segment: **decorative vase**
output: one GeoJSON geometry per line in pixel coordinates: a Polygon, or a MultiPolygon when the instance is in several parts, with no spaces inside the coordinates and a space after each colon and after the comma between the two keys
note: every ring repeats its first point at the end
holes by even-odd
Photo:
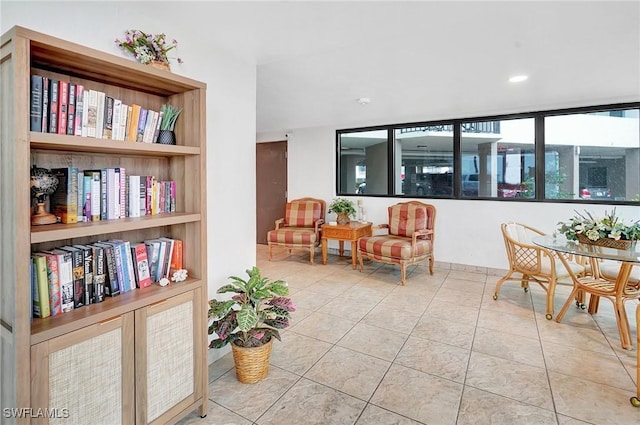
{"type": "Polygon", "coordinates": [[[170,72],[170,65],[161,61],[152,61],[148,63],[148,65],[154,68],[161,70],[168,71],[170,72]]]}
{"type": "Polygon", "coordinates": [[[349,214],[344,212],[342,212],[337,214],[337,222],[340,226],[341,225],[349,224],[350,222],[349,214]]]}
{"type": "Polygon", "coordinates": [[[268,343],[258,347],[240,347],[233,343],[231,344],[235,367],[236,375],[238,380],[243,383],[255,383],[265,379],[269,372],[270,356],[273,340],[272,338],[268,343]]]}
{"type": "Polygon", "coordinates": [[[175,134],[173,130],[160,130],[158,136],[156,143],[168,145],[176,145],[176,141],[175,134]]]}

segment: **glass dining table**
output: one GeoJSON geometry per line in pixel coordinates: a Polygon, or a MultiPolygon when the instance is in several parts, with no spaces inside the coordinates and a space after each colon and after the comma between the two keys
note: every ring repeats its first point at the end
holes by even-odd
{"type": "MultiPolygon", "coordinates": [[[[571,294],[556,317],[556,321],[560,322],[572,300],[585,292],[590,294],[589,313],[597,313],[599,298],[603,296],[611,299],[614,303],[622,347],[626,349],[632,348],[631,334],[627,317],[624,313],[624,299],[640,299],[640,288],[629,283],[629,277],[634,265],[640,265],[640,242],[626,250],[586,244],[568,240],[563,236],[546,235],[532,238],[532,242],[539,246],[559,253],[558,257],[565,266],[574,283],[574,288],[571,294]],[[577,277],[568,265],[567,255],[578,256],[589,260],[593,276],[583,277],[577,277]],[[611,260],[620,262],[620,267],[614,280],[601,278],[599,265],[601,260],[611,260]]],[[[640,407],[640,347],[640,308],[640,304],[636,307],[637,359],[637,376],[636,381],[638,394],[630,399],[632,406],[640,407]]]]}

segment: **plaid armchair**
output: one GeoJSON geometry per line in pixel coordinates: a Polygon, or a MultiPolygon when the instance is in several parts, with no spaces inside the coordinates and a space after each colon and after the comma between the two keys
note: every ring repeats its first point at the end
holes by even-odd
{"type": "Polygon", "coordinates": [[[373,229],[387,229],[387,234],[360,238],[357,243],[358,249],[358,256],[361,273],[363,269],[363,258],[368,258],[375,261],[391,264],[398,264],[401,269],[401,284],[404,285],[406,280],[406,269],[407,265],[429,260],[429,271],[433,274],[434,257],[433,253],[435,236],[434,232],[436,211],[434,206],[415,201],[399,203],[388,208],[389,223],[377,226],[373,229]]]}
{"type": "Polygon", "coordinates": [[[310,253],[310,261],[312,265],[314,261],[315,248],[321,243],[321,226],[324,222],[326,204],[324,200],[312,198],[303,198],[289,201],[286,206],[285,217],[275,221],[275,229],[268,232],[267,236],[267,240],[269,248],[269,259],[271,262],[272,256],[272,247],[275,246],[287,247],[290,253],[294,249],[308,249],[310,253]]]}

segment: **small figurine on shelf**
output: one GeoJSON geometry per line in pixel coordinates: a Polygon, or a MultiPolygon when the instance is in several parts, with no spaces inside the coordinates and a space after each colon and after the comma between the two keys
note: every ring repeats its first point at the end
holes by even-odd
{"type": "Polygon", "coordinates": [[[174,282],[181,282],[187,279],[188,275],[188,273],[186,269],[179,269],[174,272],[171,279],[174,282]]]}
{"type": "Polygon", "coordinates": [[[46,212],[45,205],[47,197],[54,193],[58,184],[58,179],[52,174],[50,170],[43,168],[39,168],[34,165],[31,169],[31,181],[30,185],[31,189],[31,196],[36,200],[37,208],[31,219],[31,225],[39,225],[52,224],[57,222],[56,215],[46,212]]]}

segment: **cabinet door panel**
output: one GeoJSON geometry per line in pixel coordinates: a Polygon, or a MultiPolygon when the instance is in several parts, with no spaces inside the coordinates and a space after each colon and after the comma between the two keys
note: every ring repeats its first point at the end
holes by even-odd
{"type": "Polygon", "coordinates": [[[32,391],[33,405],[35,409],[47,409],[49,418],[43,418],[39,423],[60,424],[128,424],[133,422],[133,348],[130,342],[133,338],[133,312],[97,324],[32,346],[32,391]]]}
{"type": "Polygon", "coordinates": [[[202,330],[199,324],[200,309],[193,291],[185,293],[136,311],[136,390],[137,404],[136,413],[138,424],[162,423],[193,404],[199,396],[201,367],[199,352],[199,337],[202,330]]]}

